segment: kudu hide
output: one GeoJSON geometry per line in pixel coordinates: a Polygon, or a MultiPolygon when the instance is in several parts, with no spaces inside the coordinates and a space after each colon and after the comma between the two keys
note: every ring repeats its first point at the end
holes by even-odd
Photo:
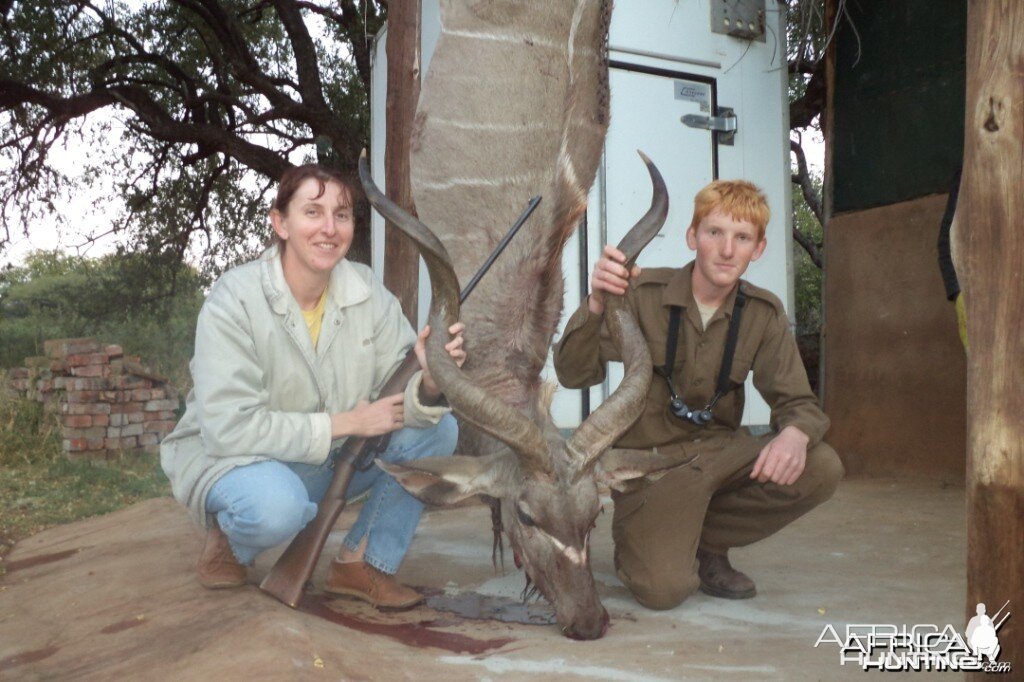
{"type": "MultiPolygon", "coordinates": [[[[640,415],[652,373],[650,353],[632,315],[617,300],[609,304],[605,323],[624,360],[625,377],[619,389],[566,441],[560,437],[549,414],[551,393],[540,378],[561,313],[564,284],[560,263],[564,246],[584,214],[607,128],[609,95],[605,46],[611,7],[608,0],[441,0],[442,32],[423,87],[413,135],[411,178],[420,222],[387,202],[372,185],[366,188],[371,201],[415,240],[427,263],[433,291],[428,352],[432,372],[462,423],[458,455],[384,467],[411,493],[432,504],[449,504],[479,493],[500,500],[503,528],[534,586],[553,604],[563,634],[588,640],[604,635],[609,617],[599,602],[589,564],[588,540],[600,507],[595,476],[613,484],[668,465],[658,454],[610,449],[612,445],[640,415]],[[484,260],[530,197],[542,194],[544,201],[459,311],[458,288],[484,260]],[[460,371],[444,351],[445,329],[457,319],[464,321],[468,360],[460,371]]],[[[631,260],[659,230],[667,213],[667,194],[659,173],[647,162],[655,188],[652,208],[621,244],[631,260]]]]}

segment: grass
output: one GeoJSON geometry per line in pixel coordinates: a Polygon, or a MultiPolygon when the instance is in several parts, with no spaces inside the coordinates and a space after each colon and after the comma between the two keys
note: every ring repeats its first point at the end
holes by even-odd
{"type": "Polygon", "coordinates": [[[62,452],[57,427],[39,404],[0,395],[0,559],[19,540],[46,528],[113,511],[141,500],[170,494],[170,486],[159,465],[158,456],[127,454],[118,460],[100,463],[68,460],[62,452]]]}

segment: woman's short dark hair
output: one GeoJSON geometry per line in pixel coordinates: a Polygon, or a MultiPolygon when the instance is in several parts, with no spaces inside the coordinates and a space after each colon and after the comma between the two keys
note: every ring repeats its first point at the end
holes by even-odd
{"type": "Polygon", "coordinates": [[[317,164],[306,164],[289,168],[282,174],[279,181],[277,194],[270,208],[277,210],[282,214],[286,214],[288,205],[299,187],[308,179],[315,179],[319,184],[319,190],[315,198],[322,196],[325,191],[327,182],[335,182],[341,185],[347,191],[353,210],[359,196],[358,185],[341,171],[337,169],[317,164]]]}

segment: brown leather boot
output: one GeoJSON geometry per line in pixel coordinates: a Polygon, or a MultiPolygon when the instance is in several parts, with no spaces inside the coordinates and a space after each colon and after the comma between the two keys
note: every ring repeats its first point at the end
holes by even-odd
{"type": "Polygon", "coordinates": [[[424,596],[412,589],[399,583],[394,577],[385,573],[362,561],[350,562],[341,562],[335,559],[331,565],[324,589],[329,593],[354,597],[368,602],[379,609],[388,610],[403,610],[408,609],[424,601],[424,596]]]}
{"type": "Polygon", "coordinates": [[[756,587],[754,583],[747,575],[734,569],[731,565],[726,554],[720,554],[701,549],[697,549],[697,556],[699,564],[698,572],[700,580],[700,590],[706,594],[717,597],[732,599],[747,599],[756,596],[756,587]]]}
{"type": "Polygon", "coordinates": [[[216,589],[237,587],[245,584],[247,575],[245,567],[238,563],[231,549],[227,536],[214,524],[208,530],[205,544],[197,565],[197,571],[200,584],[209,589],[216,589]]]}

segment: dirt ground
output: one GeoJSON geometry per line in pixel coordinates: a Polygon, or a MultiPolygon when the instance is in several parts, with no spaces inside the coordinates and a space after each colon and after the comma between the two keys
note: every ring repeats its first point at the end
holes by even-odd
{"type": "MultiPolygon", "coordinates": [[[[404,614],[382,614],[353,601],[327,599],[314,589],[299,610],[290,610],[255,588],[277,554],[262,556],[250,575],[251,585],[237,590],[206,591],[197,584],[192,568],[203,538],[172,499],[151,500],[116,513],[52,529],[18,543],[6,559],[6,574],[0,577],[0,679],[313,680],[514,680],[543,676],[571,680],[655,681],[689,679],[830,680],[864,675],[857,667],[841,666],[836,645],[813,646],[827,623],[840,632],[850,623],[964,625],[965,563],[964,489],[935,483],[870,479],[846,480],[833,500],[763,543],[731,552],[733,563],[756,579],[759,595],[752,600],[729,601],[698,594],[673,611],[653,612],[638,606],[614,575],[608,513],[602,514],[591,544],[594,573],[613,624],[602,641],[578,642],[560,637],[543,602],[524,606],[517,600],[525,581],[507,556],[504,574],[492,569],[489,514],[480,506],[428,512],[399,577],[431,591],[428,605],[404,614]]],[[[313,578],[318,585],[356,510],[344,513],[313,578]]],[[[944,673],[943,680],[961,679],[958,674],[944,673]]]]}

